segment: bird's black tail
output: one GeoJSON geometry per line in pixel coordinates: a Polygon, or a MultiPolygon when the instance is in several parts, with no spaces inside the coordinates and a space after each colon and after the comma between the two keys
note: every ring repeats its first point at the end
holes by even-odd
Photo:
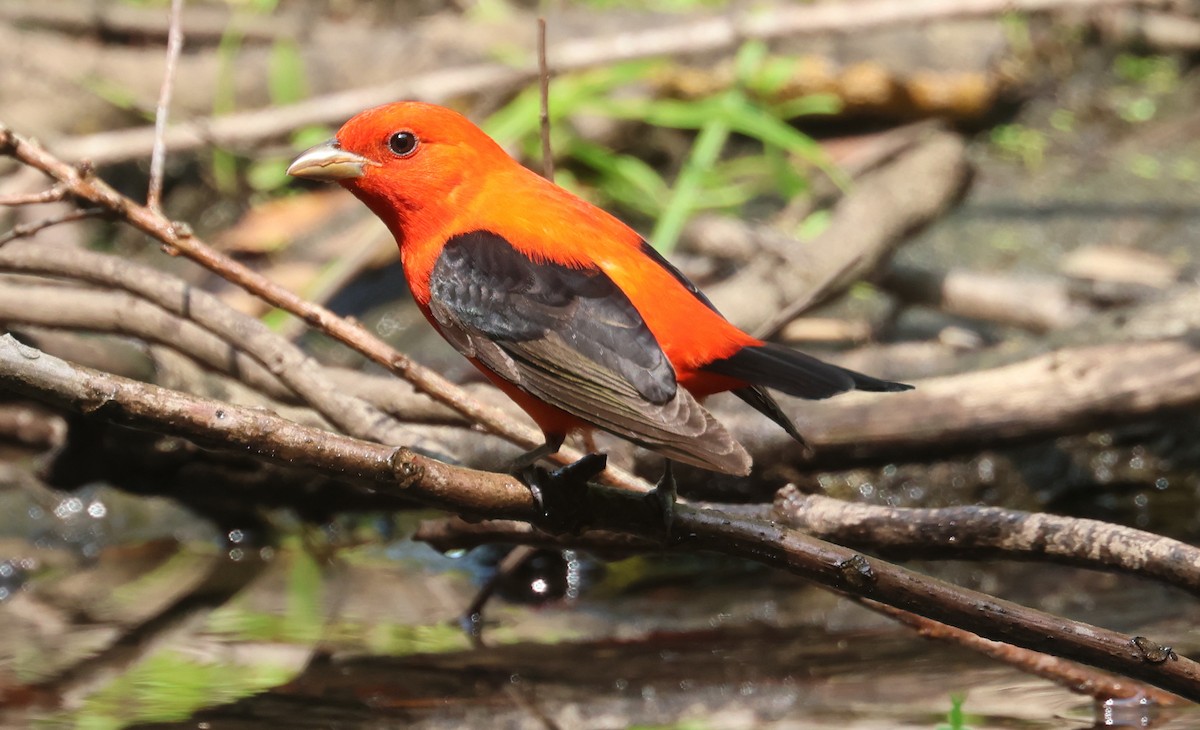
{"type": "Polygon", "coordinates": [[[911,385],[879,379],[819,360],[803,353],[770,343],[744,348],[730,357],[712,362],[704,366],[705,371],[738,379],[750,383],[749,387],[732,392],[782,427],[800,443],[804,441],[795,426],[779,406],[763,388],[770,388],[804,399],[823,399],[851,390],[878,392],[898,392],[912,389],[911,385]]]}
{"type": "Polygon", "coordinates": [[[912,386],[880,379],[827,363],[800,352],[770,342],[759,346],[745,347],[730,357],[704,365],[706,371],[735,378],[756,386],[762,386],[805,399],[823,399],[851,390],[879,392],[893,392],[910,390],[912,386]]]}

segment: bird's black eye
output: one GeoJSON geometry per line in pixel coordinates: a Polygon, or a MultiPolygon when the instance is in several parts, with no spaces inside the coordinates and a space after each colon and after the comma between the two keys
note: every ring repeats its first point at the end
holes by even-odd
{"type": "Polygon", "coordinates": [[[408,157],[416,151],[418,143],[417,137],[411,132],[405,131],[401,131],[390,136],[388,140],[388,146],[391,152],[400,157],[408,157]]]}

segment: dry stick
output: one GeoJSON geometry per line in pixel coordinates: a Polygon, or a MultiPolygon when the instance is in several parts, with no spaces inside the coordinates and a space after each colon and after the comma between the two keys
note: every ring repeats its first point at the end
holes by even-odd
{"type": "MultiPolygon", "coordinates": [[[[373,481],[376,488],[459,513],[528,520],[537,518],[530,490],[510,476],[449,466],[402,448],[391,448],[295,424],[259,410],[241,408],[76,367],[5,337],[0,337],[0,387],[121,424],[187,438],[200,443],[252,453],[270,461],[284,462],[340,477],[373,481]]],[[[715,551],[778,567],[832,588],[888,604],[989,638],[1091,664],[1159,686],[1193,700],[1200,700],[1200,664],[1142,637],[1135,637],[1051,615],[942,582],[758,518],[681,505],[676,508],[673,533],[682,536],[677,547],[715,551]]],[[[661,531],[661,515],[639,495],[623,490],[597,487],[589,491],[587,508],[596,528],[651,537],[661,531]]]]}
{"type": "MultiPolygon", "coordinates": [[[[740,510],[742,516],[771,520],[814,536],[857,549],[926,560],[1038,560],[1097,570],[1124,572],[1200,594],[1200,549],[1168,538],[1122,526],[1085,519],[1026,513],[1014,510],[970,507],[935,509],[890,508],[844,502],[824,496],[802,494],[789,485],[778,491],[773,509],[758,505],[740,510]]],[[[523,543],[552,548],[572,548],[614,552],[649,549],[648,545],[623,536],[594,531],[575,537],[551,536],[532,530],[528,525],[502,520],[469,522],[453,517],[423,522],[414,536],[441,551],[470,548],[485,544],[523,543]]],[[[729,512],[730,505],[695,505],[729,512]]]]}
{"type": "MultiPolygon", "coordinates": [[[[148,302],[121,291],[85,290],[71,286],[44,284],[7,284],[0,288],[0,321],[30,335],[39,349],[79,364],[144,381],[157,382],[147,370],[152,367],[146,357],[121,357],[118,351],[137,348],[131,343],[80,337],[60,330],[73,330],[126,335],[167,346],[222,378],[221,389],[234,386],[229,378],[238,380],[255,393],[286,404],[299,404],[296,394],[258,362],[230,344],[231,335],[210,321],[207,329],[159,307],[147,311],[148,302]],[[20,287],[26,294],[12,291],[20,287]]],[[[336,390],[352,395],[407,424],[468,428],[469,422],[455,412],[415,391],[408,382],[385,374],[374,374],[348,368],[326,366],[322,369],[336,390]]],[[[472,395],[516,412],[506,397],[490,386],[480,383],[467,386],[472,395]]],[[[456,443],[457,456],[470,462],[480,449],[461,451],[456,443]]],[[[0,271],[4,271],[4,254],[0,251],[0,271]]],[[[202,395],[215,393],[181,388],[202,395]]]]}
{"type": "Polygon", "coordinates": [[[804,494],[790,484],[776,493],[774,514],[780,522],[817,536],[861,549],[896,551],[906,555],[935,551],[937,559],[1036,559],[1090,568],[1116,570],[1161,581],[1200,596],[1200,548],[1172,539],[1128,527],[1092,520],[990,507],[958,507],[931,509],[898,508],[852,503],[813,494],[804,494]]]}
{"type": "Polygon", "coordinates": [[[987,273],[962,269],[939,270],[931,268],[893,264],[879,282],[880,286],[907,303],[934,306],[951,315],[1018,327],[1041,333],[1074,325],[1096,312],[1094,308],[1077,297],[1068,280],[1063,277],[1044,275],[987,273]]]}
{"type": "MultiPolygon", "coordinates": [[[[890,548],[896,544],[895,533],[902,533],[902,547],[914,547],[932,559],[1024,558],[1045,556],[1031,548],[1045,543],[1052,560],[1095,569],[1123,569],[1187,588],[1200,584],[1200,550],[1172,540],[1115,525],[1054,517],[1054,527],[1043,530],[1024,529],[1018,517],[1036,521],[1043,517],[1004,510],[982,510],[1007,513],[1014,518],[983,524],[960,515],[974,508],[939,510],[892,509],[843,503],[829,498],[802,495],[789,486],[778,492],[774,514],[761,515],[823,538],[862,549],[890,548]],[[982,555],[971,549],[982,533],[984,542],[1004,545],[982,555]],[[808,501],[828,509],[806,509],[808,501]]],[[[851,595],[853,600],[917,630],[921,635],[954,643],[1098,699],[1146,696],[1163,705],[1179,703],[1175,696],[1130,683],[1036,651],[989,640],[906,611],[851,595]]],[[[653,543],[623,534],[592,532],[577,537],[547,535],[524,523],[509,521],[468,522],[455,517],[423,522],[413,536],[441,551],[508,542],[552,548],[583,547],[596,552],[623,555],[654,549],[653,543]]]]}
{"type": "MultiPolygon", "coordinates": [[[[156,348],[150,354],[157,377],[136,377],[197,394],[268,407],[279,413],[287,407],[293,420],[335,429],[313,404],[305,402],[302,409],[294,406],[303,400],[260,362],[229,342],[238,336],[225,331],[215,332],[128,292],[45,284],[7,283],[0,290],[0,323],[26,333],[27,328],[82,331],[126,336],[162,347],[185,358],[192,366],[185,368],[156,348]]],[[[407,424],[466,425],[461,418],[413,391],[402,381],[393,377],[372,376],[353,370],[323,367],[321,390],[336,394],[327,400],[326,408],[338,408],[345,395],[359,399],[407,424]]],[[[47,347],[35,333],[34,344],[48,352],[83,365],[112,372],[111,363],[98,363],[85,352],[61,351],[52,344],[47,347]]],[[[429,439],[426,430],[389,434],[379,413],[361,422],[364,429],[376,432],[380,442],[397,444],[400,434],[429,439]]],[[[424,440],[423,449],[446,451],[446,441],[424,440]]],[[[286,367],[281,372],[289,380],[301,373],[286,367]]],[[[458,460],[465,457],[457,441],[452,452],[458,460]]],[[[4,271],[4,253],[0,251],[0,271],[4,271]]]]}
{"type": "Polygon", "coordinates": [[[41,231],[60,224],[101,216],[108,212],[103,208],[93,207],[72,209],[59,215],[33,222],[16,225],[6,233],[0,235],[0,247],[16,239],[32,236],[41,231]]]}
{"type": "MultiPolygon", "coordinates": [[[[272,305],[285,310],[412,383],[417,389],[467,417],[473,423],[526,449],[541,445],[544,439],[538,431],[516,422],[501,410],[479,403],[464,390],[384,343],[361,326],[312,303],[213,249],[193,234],[185,224],[172,222],[164,216],[121,195],[105,182],[60,160],[46,150],[0,125],[0,154],[6,154],[50,176],[68,188],[72,194],[109,210],[138,229],[165,244],[168,253],[181,254],[272,305]]],[[[645,492],[653,487],[621,469],[610,466],[604,473],[605,481],[629,489],[645,492]]],[[[563,464],[572,462],[584,456],[575,449],[565,448],[551,458],[563,464]]]]}
{"type": "Polygon", "coordinates": [[[165,136],[177,62],[183,45],[183,36],[181,19],[183,0],[172,0],[170,11],[166,61],[165,69],[155,117],[155,134],[149,173],[149,181],[146,206],[153,210],[160,210],[166,151],[165,136]]]}
{"type": "MultiPolygon", "coordinates": [[[[405,443],[418,445],[431,451],[446,451],[447,447],[424,439],[418,431],[403,426],[360,399],[347,395],[327,379],[320,364],[294,344],[274,333],[261,322],[235,311],[212,294],[194,288],[178,278],[123,259],[83,250],[40,246],[32,242],[20,242],[0,248],[0,268],[30,274],[62,276],[126,291],[227,340],[231,360],[238,350],[258,361],[266,370],[339,428],[357,436],[395,445],[405,443]]],[[[153,313],[144,309],[143,316],[152,319],[153,313]]]]}
{"type": "MultiPolygon", "coordinates": [[[[868,396],[847,395],[834,405],[783,398],[780,404],[797,422],[816,452],[811,469],[855,459],[905,459],[963,453],[980,446],[1032,441],[1065,434],[1092,431],[1138,418],[1147,418],[1200,403],[1200,354],[1185,338],[1165,340],[1063,348],[1010,365],[921,380],[917,390],[889,397],[888,408],[881,408],[868,396]]],[[[722,421],[746,443],[755,444],[756,459],[787,458],[794,447],[751,413],[723,412],[722,421]]]]}
{"type": "Polygon", "coordinates": [[[977,635],[876,601],[850,596],[858,604],[889,617],[913,629],[921,636],[961,646],[1065,687],[1070,691],[1087,695],[1097,700],[1144,698],[1160,706],[1178,706],[1184,701],[1178,696],[1141,683],[1135,683],[1051,655],[983,638],[977,635]]]}
{"type": "Polygon", "coordinates": [[[0,196],[0,206],[22,206],[34,204],[57,202],[64,200],[67,194],[65,187],[57,184],[39,193],[19,194],[0,196]]]}
{"type": "Polygon", "coordinates": [[[547,25],[544,17],[538,17],[537,22],[537,54],[538,60],[540,100],[539,119],[542,153],[543,176],[552,183],[555,177],[554,162],[551,145],[550,130],[549,100],[550,72],[548,64],[546,46],[546,37],[547,25]]]}
{"type": "Polygon", "coordinates": [[[18,403],[8,403],[0,405],[0,438],[23,445],[41,448],[49,448],[65,442],[67,433],[67,422],[61,415],[47,412],[41,408],[18,403]]]}
{"type": "Polygon", "coordinates": [[[970,173],[963,139],[956,134],[937,129],[923,130],[919,139],[903,149],[886,165],[865,173],[855,181],[854,190],[832,206],[829,226],[818,236],[803,246],[791,245],[773,255],[761,255],[727,279],[707,289],[708,296],[729,319],[747,330],[758,331],[775,320],[781,310],[819,290],[832,291],[876,269],[910,232],[938,218],[964,190],[970,173]],[[925,182],[920,186],[911,185],[917,179],[925,182]]]}
{"type": "MultiPolygon", "coordinates": [[[[1167,0],[869,0],[853,3],[789,4],[776,8],[749,8],[705,18],[673,22],[661,27],[564,41],[551,49],[560,73],[642,58],[727,51],[748,40],[834,32],[844,32],[945,19],[988,16],[1002,13],[1039,12],[1119,6],[1155,6],[1167,4],[1167,0]]],[[[291,105],[178,123],[166,131],[165,142],[171,151],[193,150],[208,145],[230,146],[283,135],[298,127],[339,122],[366,108],[403,98],[440,102],[485,90],[527,83],[537,77],[535,68],[514,68],[483,63],[420,74],[382,85],[330,94],[291,105]]],[[[154,143],[153,127],[115,131],[63,141],[55,146],[66,160],[87,160],[102,165],[148,154],[154,143]]]]}
{"type": "MultiPolygon", "coordinates": [[[[0,3],[0,22],[14,28],[49,31],[57,34],[94,37],[99,28],[119,38],[135,38],[143,42],[159,42],[169,36],[169,22],[165,22],[159,4],[96,3],[92,0],[57,0],[53,2],[0,3]]],[[[270,42],[281,39],[293,41],[311,24],[305,22],[301,12],[287,14],[247,14],[238,17],[238,33],[245,43],[270,42]]],[[[216,45],[227,35],[232,18],[241,11],[228,3],[211,4],[201,3],[185,8],[184,17],[190,42],[197,44],[216,45]]]]}
{"type": "MultiPolygon", "coordinates": [[[[168,346],[211,370],[234,375],[247,385],[274,399],[295,398],[295,393],[259,362],[231,344],[228,340],[191,320],[179,316],[147,300],[123,291],[110,291],[70,286],[6,282],[0,289],[0,321],[9,327],[29,326],[76,330],[129,336],[144,341],[168,346]]],[[[0,270],[6,270],[4,252],[0,250],[0,270]]]]}

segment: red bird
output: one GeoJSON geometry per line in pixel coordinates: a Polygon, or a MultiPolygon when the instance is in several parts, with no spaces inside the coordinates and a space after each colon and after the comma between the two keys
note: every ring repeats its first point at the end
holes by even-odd
{"type": "Polygon", "coordinates": [[[520,165],[480,129],[455,111],[424,103],[400,102],[365,111],[348,121],[333,140],[302,153],[287,171],[297,177],[338,182],[366,204],[389,227],[398,244],[404,272],[417,304],[434,328],[534,419],[544,433],[546,445],[527,454],[530,461],[558,450],[569,432],[598,427],[675,460],[723,473],[745,476],[753,463],[747,452],[699,402],[706,396],[729,390],[800,440],[799,432],[765,388],[808,399],[822,399],[848,390],[899,391],[912,387],[866,376],[753,337],[728,322],[687,278],[621,221],[520,165]]]}

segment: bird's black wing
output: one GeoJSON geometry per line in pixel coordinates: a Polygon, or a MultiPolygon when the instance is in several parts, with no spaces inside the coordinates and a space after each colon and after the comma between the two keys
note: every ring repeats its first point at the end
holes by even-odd
{"type": "Polygon", "coordinates": [[[531,395],[599,427],[680,461],[728,473],[748,473],[750,457],[723,427],[685,390],[677,387],[675,371],[633,304],[617,285],[598,268],[573,268],[550,262],[535,262],[495,233],[478,231],[451,238],[437,259],[430,278],[430,310],[442,334],[459,350],[531,395]]]}

